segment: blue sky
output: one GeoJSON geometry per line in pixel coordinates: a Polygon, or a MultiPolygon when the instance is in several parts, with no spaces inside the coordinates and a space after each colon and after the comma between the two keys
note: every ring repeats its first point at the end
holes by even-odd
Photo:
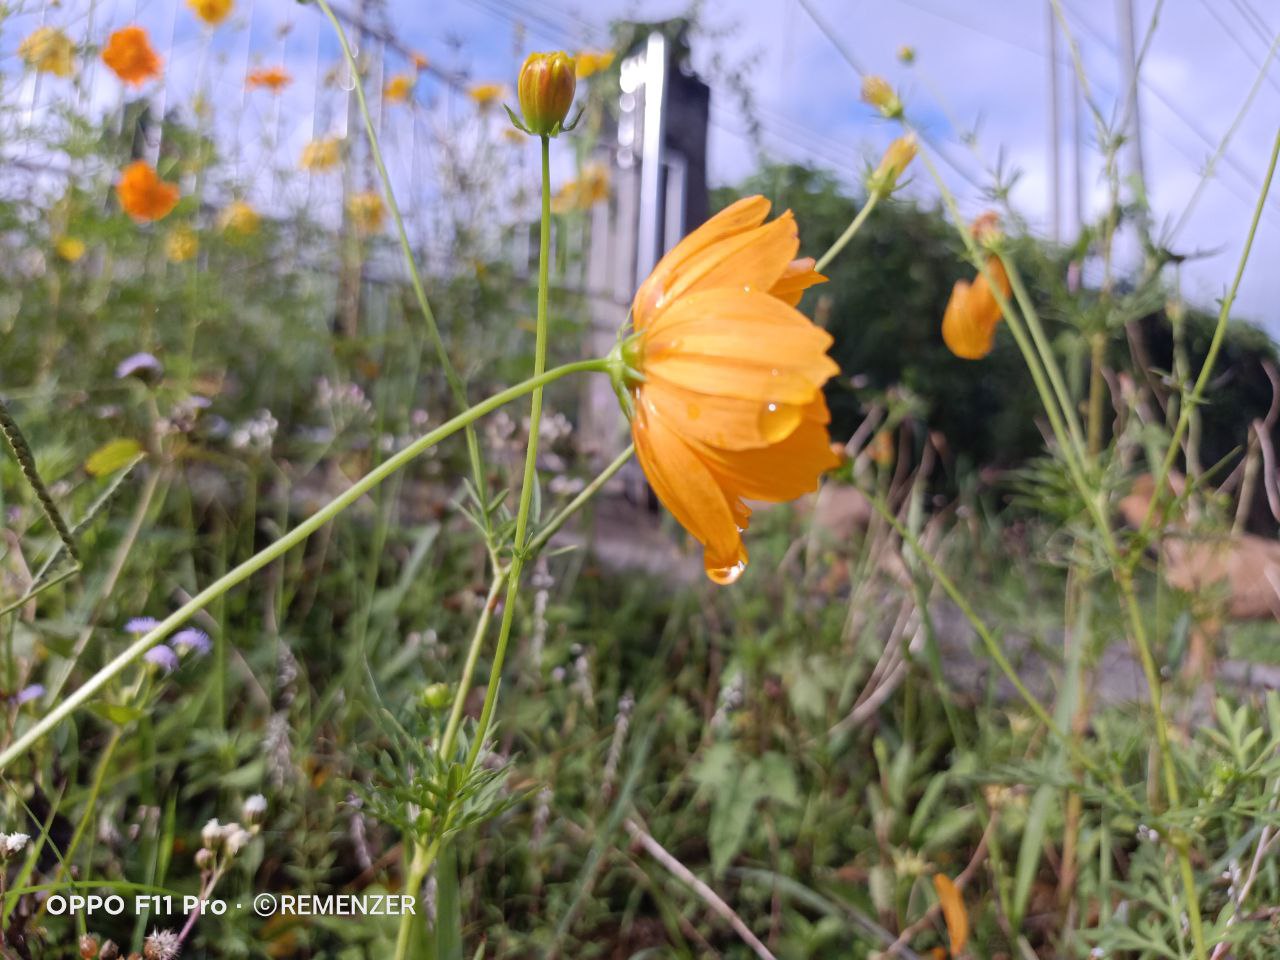
{"type": "MultiPolygon", "coordinates": [[[[980,188],[998,157],[1022,172],[1013,201],[1037,231],[1048,232],[1049,149],[1047,3],[1033,0],[808,0],[862,67],[885,75],[901,88],[911,113],[962,171],[943,167],[967,215],[986,206],[980,188]],[[894,54],[905,43],[916,50],[916,64],[905,67],[894,54]],[[975,150],[960,139],[971,130],[977,133],[975,150]]],[[[851,183],[897,132],[857,101],[857,74],[799,0],[721,0],[703,5],[704,33],[695,39],[695,66],[713,84],[712,182],[733,182],[755,167],[739,103],[718,64],[744,67],[768,150],[776,158],[815,162],[835,169],[851,183]]],[[[263,172],[267,146],[291,156],[315,133],[344,131],[344,92],[323,82],[339,51],[317,9],[288,0],[238,0],[235,17],[209,40],[180,0],[97,0],[92,33],[136,19],[149,27],[170,62],[163,97],[183,103],[205,78],[248,180],[263,172]],[[286,63],[297,81],[280,99],[243,92],[247,65],[286,63]]],[[[1254,0],[1165,0],[1146,58],[1140,103],[1148,190],[1158,224],[1178,220],[1220,138],[1233,123],[1280,24],[1280,13],[1254,0]]],[[[380,18],[407,47],[423,52],[437,68],[478,81],[512,81],[521,55],[530,49],[605,45],[612,17],[663,18],[686,10],[684,2],[537,0],[386,0],[380,18]]],[[[1223,292],[1234,268],[1280,116],[1280,70],[1274,64],[1178,238],[1182,249],[1210,252],[1183,271],[1187,296],[1209,305],[1223,292]]],[[[430,221],[439,198],[429,184],[442,159],[434,138],[459,135],[461,117],[471,108],[465,97],[429,73],[420,81],[418,113],[388,112],[383,124],[396,180],[418,204],[421,222],[430,221]]],[[[1115,0],[1062,0],[1096,103],[1110,116],[1120,89],[1115,0]]],[[[1280,187],[1265,214],[1237,310],[1280,336],[1280,187]]],[[[26,15],[11,21],[3,36],[9,57],[21,32],[42,18],[67,26],[76,37],[89,34],[89,0],[68,0],[44,9],[29,0],[26,15]]],[[[1063,234],[1074,236],[1070,66],[1064,42],[1061,50],[1063,234]]],[[[1087,217],[1100,209],[1104,194],[1088,111],[1082,121],[1085,160],[1081,172],[1087,217]]],[[[119,94],[101,74],[88,77],[93,100],[109,106],[119,94]]],[[[1139,38],[1145,33],[1156,0],[1135,0],[1139,38]]],[[[934,186],[919,172],[909,189],[923,199],[937,195],[934,186]]],[[[528,174],[528,157],[508,176],[513,181],[528,174]]],[[[67,92],[45,88],[42,100],[67,92]]],[[[325,190],[305,194],[322,204],[325,190]]],[[[277,180],[254,190],[281,189],[277,180]]],[[[400,68],[389,54],[387,71],[400,68]]]]}

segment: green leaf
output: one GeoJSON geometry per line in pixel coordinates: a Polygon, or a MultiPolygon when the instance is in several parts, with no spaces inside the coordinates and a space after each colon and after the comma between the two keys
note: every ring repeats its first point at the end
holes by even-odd
{"type": "Polygon", "coordinates": [[[118,438],[101,446],[86,459],[84,466],[86,472],[95,477],[107,476],[128,465],[142,453],[142,447],[136,440],[125,438],[118,438]]]}
{"type": "Polygon", "coordinates": [[[1023,833],[1015,874],[1015,880],[1010,921],[1015,928],[1020,925],[1028,903],[1032,884],[1038,871],[1049,817],[1057,790],[1054,785],[1044,784],[1037,789],[1029,807],[1027,823],[1023,833]]]}

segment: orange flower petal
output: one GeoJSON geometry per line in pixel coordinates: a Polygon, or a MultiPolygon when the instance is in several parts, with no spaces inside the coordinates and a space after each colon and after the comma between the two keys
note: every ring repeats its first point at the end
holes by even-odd
{"type": "Polygon", "coordinates": [[[668,284],[670,275],[678,269],[684,261],[698,253],[732,236],[760,225],[768,215],[771,203],[763,196],[753,196],[736,201],[688,235],[661,259],[651,274],[639,287],[632,304],[633,326],[637,332],[643,330],[668,284]]]}
{"type": "Polygon", "coordinates": [[[824,424],[805,418],[788,437],[766,448],[748,450],[728,451],[703,446],[697,451],[726,490],[739,497],[770,502],[788,501],[815,490],[822,475],[840,465],[840,457],[832,451],[828,432],[824,424]]]}
{"type": "Polygon", "coordinates": [[[773,221],[726,238],[692,255],[668,275],[666,286],[654,306],[659,312],[664,305],[686,295],[718,288],[767,292],[783,277],[798,248],[799,240],[794,217],[789,210],[773,221]]]}
{"type": "Polygon", "coordinates": [[[969,921],[962,897],[957,887],[948,877],[942,874],[935,874],[933,880],[948,932],[952,957],[957,956],[963,951],[969,937],[969,921]]]}
{"type": "Polygon", "coordinates": [[[668,382],[653,379],[643,387],[643,401],[651,410],[678,427],[683,436],[727,450],[740,450],[764,447],[783,439],[799,426],[804,417],[804,407],[798,404],[768,404],[755,399],[713,395],[690,390],[668,382]]]}
{"type": "Polygon", "coordinates": [[[762,403],[806,404],[812,400],[824,382],[838,372],[838,367],[825,353],[831,344],[831,336],[779,301],[763,294],[724,290],[715,290],[683,297],[663,313],[661,326],[654,329],[646,340],[643,364],[646,375],[696,392],[758,401],[762,403]]]}
{"type": "Polygon", "coordinates": [[[814,285],[827,282],[828,278],[814,269],[816,261],[812,258],[807,257],[791,261],[782,275],[769,291],[771,295],[793,307],[797,306],[805,290],[814,285]]]}
{"type": "Polygon", "coordinates": [[[744,514],[731,508],[727,498],[710,471],[688,445],[659,418],[652,416],[642,408],[637,411],[632,431],[638,458],[660,501],[704,548],[704,567],[711,579],[724,580],[736,579],[736,571],[747,559],[737,520],[744,514]]]}

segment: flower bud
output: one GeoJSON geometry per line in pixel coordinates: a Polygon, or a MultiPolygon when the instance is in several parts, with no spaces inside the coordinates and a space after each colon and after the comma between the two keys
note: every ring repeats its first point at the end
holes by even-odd
{"type": "Polygon", "coordinates": [[[449,685],[442,683],[432,683],[425,688],[422,694],[422,702],[425,707],[431,710],[441,710],[448,706],[451,700],[451,691],[449,685]]]}
{"type": "Polygon", "coordinates": [[[261,823],[267,809],[267,800],[262,794],[254,794],[245,800],[242,806],[241,816],[244,821],[251,826],[261,823]]]}
{"type": "Polygon", "coordinates": [[[916,56],[916,51],[912,46],[904,44],[898,48],[896,54],[898,61],[905,65],[910,65],[914,63],[916,56]]]}
{"type": "Polygon", "coordinates": [[[998,213],[988,210],[981,214],[972,223],[972,234],[975,240],[979,245],[989,248],[1000,240],[1003,236],[998,213]]]}
{"type": "Polygon", "coordinates": [[[99,949],[99,941],[94,935],[86,933],[79,938],[78,948],[80,957],[86,960],[96,960],[99,949]]]}
{"type": "Polygon", "coordinates": [[[553,136],[560,132],[572,105],[576,89],[576,65],[574,59],[563,51],[550,53],[531,53],[522,66],[518,82],[518,99],[525,128],[533,135],[553,136]]]}
{"type": "Polygon", "coordinates": [[[900,118],[903,113],[903,106],[898,96],[886,79],[877,75],[868,75],[863,80],[861,94],[863,101],[875,107],[887,118],[900,118]]]}
{"type": "Polygon", "coordinates": [[[118,960],[121,954],[119,946],[113,941],[109,939],[102,943],[101,947],[98,954],[98,960],[118,960]]]}
{"type": "Polygon", "coordinates": [[[900,178],[916,155],[918,147],[915,137],[909,134],[894,140],[886,150],[879,165],[868,180],[868,191],[883,197],[893,192],[897,187],[900,178]]]}
{"type": "Polygon", "coordinates": [[[200,847],[194,856],[194,862],[196,867],[202,871],[206,871],[213,867],[216,858],[214,852],[207,847],[200,847]]]}

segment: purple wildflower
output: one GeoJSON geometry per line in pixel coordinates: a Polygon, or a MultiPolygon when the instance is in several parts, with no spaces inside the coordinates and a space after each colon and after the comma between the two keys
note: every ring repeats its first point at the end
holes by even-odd
{"type": "Polygon", "coordinates": [[[204,632],[195,628],[187,628],[180,631],[171,638],[170,645],[180,654],[191,653],[198,656],[209,654],[212,645],[209,636],[204,632]]]}
{"type": "Polygon", "coordinates": [[[144,654],[144,659],[148,662],[159,667],[166,673],[172,673],[179,665],[178,656],[171,647],[162,644],[152,648],[144,654]]]}
{"type": "Polygon", "coordinates": [[[126,623],[124,628],[125,632],[132,634],[139,635],[147,633],[154,629],[159,625],[159,621],[155,618],[151,617],[136,617],[131,619],[126,623]]]}
{"type": "Polygon", "coordinates": [[[31,684],[17,692],[13,697],[15,704],[20,706],[24,704],[37,699],[43,697],[46,691],[42,684],[31,684]]]}
{"type": "Polygon", "coordinates": [[[130,356],[119,363],[116,369],[116,379],[123,379],[129,377],[136,377],[148,383],[154,382],[159,379],[163,372],[163,367],[159,360],[151,353],[141,352],[130,356]]]}

